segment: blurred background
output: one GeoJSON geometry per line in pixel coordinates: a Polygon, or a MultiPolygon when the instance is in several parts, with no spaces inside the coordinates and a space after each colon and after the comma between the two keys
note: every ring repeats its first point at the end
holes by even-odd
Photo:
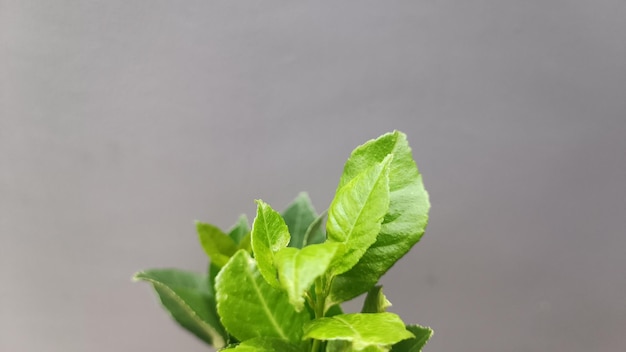
{"type": "Polygon", "coordinates": [[[407,133],[432,201],[430,226],[421,242],[382,280],[388,297],[405,320],[434,327],[435,333],[426,352],[462,351],[626,351],[626,13],[625,1],[512,1],[490,0],[294,2],[280,1],[0,1],[0,351],[108,352],[113,351],[207,351],[206,347],[174,324],[159,306],[148,284],[131,282],[132,273],[144,268],[175,267],[203,272],[207,260],[196,239],[193,220],[200,219],[228,229],[243,211],[253,217],[257,197],[282,210],[301,190],[308,191],[319,212],[329,204],[345,161],[353,147],[394,128],[407,133]]]}

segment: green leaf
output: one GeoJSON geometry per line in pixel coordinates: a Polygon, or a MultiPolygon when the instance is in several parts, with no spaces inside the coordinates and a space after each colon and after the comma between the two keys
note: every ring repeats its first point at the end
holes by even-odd
{"type": "MultiPolygon", "coordinates": [[[[357,351],[352,347],[352,343],[348,341],[338,340],[334,340],[327,343],[326,352],[352,352],[357,351]]],[[[359,352],[387,352],[390,348],[387,346],[368,346],[359,352]]]]}
{"type": "Polygon", "coordinates": [[[352,343],[350,341],[342,340],[332,340],[327,342],[326,348],[326,352],[351,352],[353,351],[352,347],[352,343]]]}
{"type": "Polygon", "coordinates": [[[381,223],[389,205],[389,191],[388,184],[389,166],[392,159],[391,155],[384,159],[381,163],[377,163],[364,171],[344,185],[338,190],[330,206],[328,213],[327,229],[328,241],[344,244],[345,251],[333,264],[333,274],[337,275],[347,271],[355,265],[363,255],[369,246],[374,243],[381,227],[381,223]]]}
{"type": "Polygon", "coordinates": [[[237,345],[220,350],[225,351],[231,350],[241,352],[303,352],[307,350],[304,347],[305,345],[301,343],[296,344],[294,343],[290,343],[277,339],[260,337],[244,341],[237,345]]]}
{"type": "Polygon", "coordinates": [[[247,251],[248,253],[252,253],[251,234],[251,232],[248,232],[241,240],[241,241],[238,245],[238,249],[243,249],[247,251]]]}
{"type": "Polygon", "coordinates": [[[326,235],[324,231],[323,224],[324,226],[324,220],[327,214],[327,211],[325,211],[317,217],[309,226],[306,231],[303,242],[303,247],[314,244],[324,243],[326,239],[326,235]]]}
{"type": "Polygon", "coordinates": [[[415,337],[407,340],[402,341],[394,345],[391,350],[393,352],[420,352],[423,347],[426,343],[433,335],[433,330],[430,328],[417,325],[409,325],[405,328],[413,333],[415,337]]]}
{"type": "Polygon", "coordinates": [[[252,226],[252,230],[251,239],[253,252],[258,264],[259,269],[262,275],[269,284],[277,288],[281,287],[277,278],[277,271],[274,265],[274,259],[275,253],[288,245],[290,238],[289,230],[284,220],[280,214],[274,210],[266,203],[261,200],[257,200],[257,214],[252,226]]]}
{"type": "Polygon", "coordinates": [[[276,255],[275,263],[278,269],[279,281],[281,285],[288,294],[290,303],[295,307],[297,311],[301,311],[304,307],[304,297],[305,291],[309,289],[313,283],[315,279],[326,272],[340,245],[332,242],[308,246],[302,249],[298,249],[290,247],[281,249],[276,255]]]}
{"type": "Polygon", "coordinates": [[[239,340],[242,341],[256,337],[270,337],[293,342],[297,342],[301,340],[303,324],[310,319],[307,311],[297,312],[290,304],[286,293],[269,285],[258,270],[256,262],[247,252],[240,249],[222,269],[216,279],[217,303],[217,310],[227,331],[239,340]]]}
{"type": "Polygon", "coordinates": [[[331,302],[342,302],[353,298],[367,291],[378,282],[379,278],[398,260],[407,253],[414,244],[423,236],[428,220],[428,213],[430,206],[427,193],[424,188],[421,176],[413,159],[406,137],[403,133],[395,131],[368,142],[354,150],[345,167],[340,183],[340,188],[349,183],[363,171],[385,159],[389,154],[393,154],[389,175],[389,184],[390,196],[389,209],[385,217],[375,243],[369,248],[358,263],[349,271],[335,278],[331,290],[331,302]]]}
{"type": "Polygon", "coordinates": [[[340,304],[335,304],[327,309],[325,315],[325,317],[331,317],[337,315],[344,314],[340,304]]]}
{"type": "MultiPolygon", "coordinates": [[[[208,271],[209,279],[209,288],[212,297],[211,302],[212,308],[216,315],[217,315],[216,301],[215,296],[216,298],[215,286],[216,276],[220,273],[221,268],[210,262],[208,271]]],[[[224,334],[228,335],[226,340],[230,343],[235,343],[239,341],[233,336],[229,334],[224,330],[224,334]]]]}
{"type": "Polygon", "coordinates": [[[317,217],[317,214],[307,193],[305,192],[301,192],[282,214],[283,217],[288,227],[291,238],[289,245],[291,247],[300,248],[304,247],[304,240],[308,227],[314,222],[317,217]]]}
{"type": "Polygon", "coordinates": [[[233,239],[234,243],[240,244],[245,237],[249,234],[250,230],[248,219],[246,215],[242,214],[238,219],[236,224],[229,230],[228,236],[233,239]]]}
{"type": "Polygon", "coordinates": [[[382,290],[382,286],[374,286],[368,293],[365,299],[361,312],[364,313],[379,313],[384,312],[392,305],[387,299],[382,290]]]}
{"type": "Polygon", "coordinates": [[[220,267],[226,264],[229,259],[237,250],[237,244],[227,235],[220,230],[220,229],[213,225],[196,221],[196,227],[200,242],[204,250],[211,260],[211,262],[220,267]]]}
{"type": "Polygon", "coordinates": [[[137,273],[134,277],[135,280],[147,281],[151,284],[158,295],[163,306],[180,325],[207,343],[219,348],[224,346],[227,339],[224,329],[219,321],[215,306],[215,298],[210,287],[207,276],[195,273],[172,269],[154,269],[137,273]]]}
{"type": "Polygon", "coordinates": [[[386,352],[390,350],[390,347],[388,346],[369,346],[364,349],[360,352],[386,352]]]}
{"type": "Polygon", "coordinates": [[[215,279],[221,268],[216,265],[212,263],[209,263],[208,273],[209,289],[213,298],[215,295],[215,279]]]}
{"type": "Polygon", "coordinates": [[[311,321],[305,325],[305,333],[304,338],[311,338],[319,340],[342,340],[351,341],[353,349],[360,351],[370,346],[379,346],[381,347],[394,344],[402,340],[408,339],[413,337],[412,333],[405,329],[405,325],[399,317],[392,313],[354,313],[334,316],[329,318],[322,318],[311,321]]]}

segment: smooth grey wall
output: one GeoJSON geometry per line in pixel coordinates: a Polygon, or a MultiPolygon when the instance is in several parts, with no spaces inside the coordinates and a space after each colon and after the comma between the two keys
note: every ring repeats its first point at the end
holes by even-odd
{"type": "Polygon", "coordinates": [[[329,203],[343,164],[353,146],[396,128],[407,132],[433,204],[430,226],[422,242],[390,272],[384,283],[394,309],[408,321],[431,325],[437,332],[426,351],[626,351],[626,1],[489,0],[293,2],[283,1],[0,1],[0,352],[206,351],[202,345],[171,322],[158,306],[147,284],[131,284],[130,277],[138,269],[167,266],[203,271],[207,260],[196,242],[193,219],[203,219],[228,228],[242,211],[252,216],[256,197],[282,209],[300,190],[308,190],[320,211],[329,203]]]}

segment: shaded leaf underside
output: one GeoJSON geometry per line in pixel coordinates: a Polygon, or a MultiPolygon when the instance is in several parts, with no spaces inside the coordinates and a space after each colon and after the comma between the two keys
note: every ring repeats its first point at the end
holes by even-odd
{"type": "Polygon", "coordinates": [[[219,348],[225,344],[226,335],[215,310],[215,300],[210,289],[207,276],[175,269],[154,269],[141,272],[135,275],[136,280],[146,281],[152,284],[164,307],[179,324],[202,340],[219,348]]]}

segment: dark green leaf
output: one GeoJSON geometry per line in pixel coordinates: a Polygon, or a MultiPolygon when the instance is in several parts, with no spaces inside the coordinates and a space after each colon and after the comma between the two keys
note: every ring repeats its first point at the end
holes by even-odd
{"type": "Polygon", "coordinates": [[[325,317],[331,317],[337,315],[344,314],[340,304],[336,304],[327,309],[327,310],[325,314],[325,317]]]}
{"type": "Polygon", "coordinates": [[[326,238],[326,235],[324,231],[324,220],[328,212],[325,211],[317,217],[309,226],[306,231],[303,242],[303,246],[307,246],[313,244],[319,244],[325,242],[326,238]]]}
{"type": "Polygon", "coordinates": [[[290,247],[301,248],[304,246],[304,239],[308,228],[314,221],[317,217],[317,214],[307,193],[305,192],[301,192],[282,214],[283,217],[288,227],[291,238],[289,245],[290,247]]]}
{"type": "Polygon", "coordinates": [[[368,293],[365,299],[361,312],[364,313],[378,313],[385,312],[387,308],[391,306],[391,304],[384,295],[382,290],[382,286],[374,286],[368,293]]]}
{"type": "Polygon", "coordinates": [[[259,337],[244,341],[237,345],[221,350],[223,351],[227,351],[231,350],[241,352],[302,352],[306,351],[304,343],[290,343],[279,339],[259,337]]]}
{"type": "Polygon", "coordinates": [[[353,351],[352,347],[352,343],[350,341],[342,340],[332,340],[327,342],[326,348],[326,352],[351,352],[353,351]]]}
{"type": "Polygon", "coordinates": [[[303,324],[310,319],[307,311],[297,312],[290,303],[286,293],[269,285],[258,270],[256,262],[247,252],[240,249],[222,269],[216,278],[217,303],[217,310],[227,331],[241,341],[257,337],[269,337],[297,343],[301,340],[303,324]]]}
{"type": "Polygon", "coordinates": [[[348,183],[363,171],[385,159],[387,155],[393,154],[389,176],[390,202],[388,211],[385,217],[375,243],[371,246],[356,265],[349,271],[335,278],[331,291],[331,301],[336,302],[342,302],[355,297],[367,291],[378,282],[379,278],[419,240],[423,234],[427,224],[430,205],[427,194],[422,183],[422,178],[413,159],[406,137],[403,133],[395,131],[368,142],[354,150],[346,164],[339,188],[348,183]]]}
{"type": "Polygon", "coordinates": [[[152,284],[160,299],[163,306],[180,325],[207,343],[219,348],[224,346],[227,335],[219,321],[215,306],[215,298],[211,291],[208,276],[174,269],[154,269],[137,273],[133,279],[146,281],[152,284]]]}
{"type": "Polygon", "coordinates": [[[215,279],[221,268],[216,265],[212,263],[209,263],[208,273],[209,287],[210,292],[213,297],[215,296],[215,279]]]}
{"type": "Polygon", "coordinates": [[[413,333],[416,337],[406,340],[402,341],[394,345],[393,346],[391,352],[420,352],[423,347],[433,334],[433,330],[430,328],[417,325],[409,325],[405,328],[413,333]]]}
{"type": "Polygon", "coordinates": [[[386,352],[390,350],[390,347],[388,346],[369,346],[359,352],[386,352]]]}
{"type": "Polygon", "coordinates": [[[250,229],[248,219],[246,215],[242,214],[238,219],[236,224],[229,230],[228,236],[233,239],[234,243],[240,244],[243,238],[250,233],[250,229]]]}
{"type": "Polygon", "coordinates": [[[242,249],[246,251],[251,254],[252,254],[251,236],[251,232],[248,232],[248,233],[241,241],[238,245],[238,249],[242,249]]]}

